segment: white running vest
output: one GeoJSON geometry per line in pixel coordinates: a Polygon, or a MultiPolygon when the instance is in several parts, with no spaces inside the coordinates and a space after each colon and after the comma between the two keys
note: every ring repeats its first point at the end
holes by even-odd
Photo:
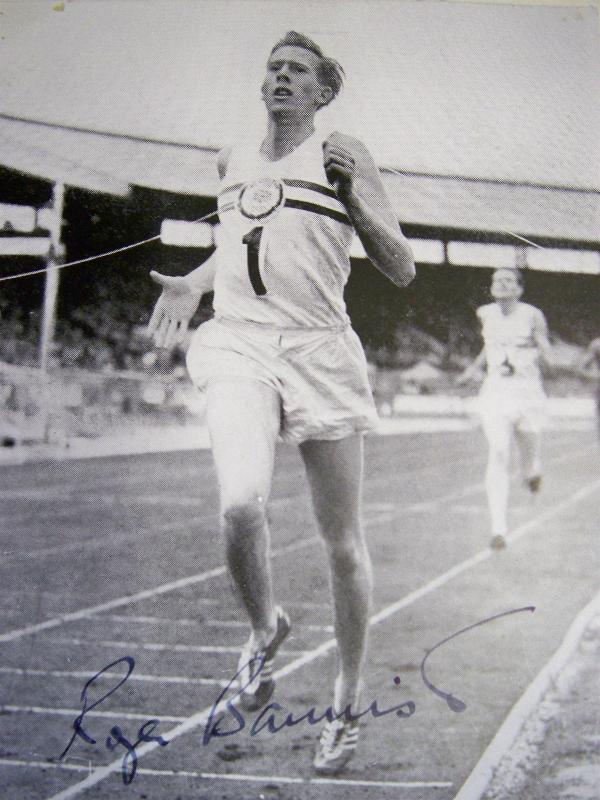
{"type": "Polygon", "coordinates": [[[349,249],[353,236],[353,228],[344,206],[327,180],[323,166],[322,135],[314,133],[289,155],[271,163],[260,155],[258,143],[245,142],[233,148],[225,177],[221,183],[218,198],[220,224],[217,243],[218,264],[215,280],[214,308],[217,315],[231,319],[246,320],[278,327],[327,327],[348,323],[343,293],[350,269],[349,249]],[[265,211],[277,204],[277,210],[269,217],[265,211]]]}
{"type": "Polygon", "coordinates": [[[518,378],[536,382],[541,382],[540,355],[534,335],[536,330],[544,331],[546,327],[545,319],[541,311],[530,304],[519,302],[514,311],[507,315],[503,314],[499,306],[493,303],[480,307],[477,311],[482,327],[482,333],[485,345],[488,378],[518,378]]]}

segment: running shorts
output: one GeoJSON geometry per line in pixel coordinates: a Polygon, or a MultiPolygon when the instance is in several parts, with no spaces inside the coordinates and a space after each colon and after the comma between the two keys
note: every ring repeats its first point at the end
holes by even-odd
{"type": "Polygon", "coordinates": [[[541,384],[536,381],[522,380],[509,377],[503,378],[487,378],[483,384],[476,404],[476,408],[482,420],[484,430],[488,426],[494,426],[499,419],[507,420],[516,428],[524,432],[539,433],[544,427],[547,417],[547,397],[541,384]]]}
{"type": "Polygon", "coordinates": [[[200,326],[193,336],[187,355],[187,366],[191,379],[198,389],[204,390],[214,381],[255,380],[265,383],[277,392],[281,401],[281,439],[297,443],[308,440],[333,440],[376,428],[378,418],[367,375],[367,363],[359,338],[350,326],[312,329],[279,328],[218,317],[200,326]]]}

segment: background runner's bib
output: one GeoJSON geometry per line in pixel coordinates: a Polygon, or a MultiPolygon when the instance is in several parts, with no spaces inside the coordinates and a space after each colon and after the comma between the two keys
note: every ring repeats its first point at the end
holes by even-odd
{"type": "Polygon", "coordinates": [[[488,379],[517,378],[541,384],[540,357],[534,334],[538,330],[545,326],[541,312],[536,308],[526,303],[519,303],[512,313],[505,315],[495,302],[478,308],[477,314],[481,322],[484,341],[488,375],[488,379]]]}
{"type": "Polygon", "coordinates": [[[321,327],[348,323],[343,294],[350,270],[349,250],[354,231],[345,209],[327,180],[323,166],[322,135],[315,133],[287,156],[274,162],[267,161],[259,154],[259,143],[244,143],[234,148],[230,157],[226,175],[220,186],[218,201],[220,224],[217,249],[218,267],[215,280],[214,306],[217,315],[233,319],[247,320],[280,327],[321,327]]]}

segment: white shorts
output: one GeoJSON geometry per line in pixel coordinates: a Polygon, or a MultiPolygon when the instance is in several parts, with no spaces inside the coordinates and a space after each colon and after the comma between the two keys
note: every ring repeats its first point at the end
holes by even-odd
{"type": "Polygon", "coordinates": [[[498,421],[504,420],[517,429],[525,432],[540,433],[546,423],[547,413],[547,397],[540,383],[536,381],[525,381],[508,377],[484,381],[476,404],[476,408],[481,418],[484,430],[497,425],[498,421]]]}
{"type": "Polygon", "coordinates": [[[367,363],[358,335],[348,326],[320,329],[276,328],[255,323],[230,320],[219,317],[201,325],[193,336],[187,355],[187,366],[192,381],[201,391],[214,381],[248,379],[262,382],[273,388],[281,397],[281,439],[298,443],[310,439],[329,440],[340,439],[352,434],[373,429],[378,419],[367,375],[367,363]]]}

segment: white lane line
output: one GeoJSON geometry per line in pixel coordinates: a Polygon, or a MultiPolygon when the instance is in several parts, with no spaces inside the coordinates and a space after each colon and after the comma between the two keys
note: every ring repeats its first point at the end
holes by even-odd
{"type": "MultiPolygon", "coordinates": [[[[209,571],[177,580],[152,589],[142,591],[135,594],[113,599],[104,603],[21,628],[0,635],[0,643],[14,641],[25,636],[60,626],[68,622],[80,620],[90,616],[161,595],[220,576],[227,572],[224,564],[209,571]]],[[[478,483],[436,499],[436,504],[463,497],[481,490],[484,484],[478,483]]],[[[273,551],[274,557],[308,547],[314,543],[320,541],[320,537],[315,536],[273,551]]],[[[365,523],[366,526],[378,523],[382,519],[376,518],[365,523]]]]}
{"type": "MultiPolygon", "coordinates": [[[[406,788],[448,788],[452,786],[452,782],[436,781],[373,781],[363,780],[315,778],[311,779],[296,778],[287,776],[226,773],[215,773],[184,770],[165,770],[140,767],[136,770],[139,774],[157,777],[174,777],[241,782],[318,785],[337,785],[351,787],[406,788]]],[[[54,769],[89,773],[91,767],[63,762],[29,761],[16,759],[0,758],[0,766],[9,766],[46,769],[54,769]]]]}
{"type": "MultiPolygon", "coordinates": [[[[471,516],[481,515],[488,512],[483,502],[478,505],[456,504],[451,506],[449,510],[452,514],[471,516]]],[[[513,506],[512,511],[522,510],[522,507],[513,506]]]]}
{"type": "MultiPolygon", "coordinates": [[[[399,610],[415,602],[477,564],[497,554],[487,548],[467,560],[456,565],[409,595],[386,607],[370,618],[370,625],[378,624],[399,610]]],[[[512,533],[513,538],[520,537],[522,528],[527,534],[538,525],[577,503],[600,488],[600,479],[585,486],[569,498],[553,506],[546,512],[512,533]]],[[[82,781],[52,796],[49,800],[69,800],[101,782],[107,777],[121,768],[121,758],[108,765],[97,768],[82,781]]],[[[204,725],[212,711],[215,715],[227,709],[227,701],[223,700],[216,707],[210,706],[198,712],[163,735],[169,742],[204,725]]],[[[325,655],[336,647],[336,639],[332,638],[306,654],[296,659],[274,673],[273,678],[277,680],[293,673],[325,655]]],[[[139,760],[159,747],[158,742],[149,742],[140,746],[137,752],[139,760]]],[[[472,800],[464,796],[462,800],[472,800]]]]}
{"type": "Polygon", "coordinates": [[[453,786],[452,782],[444,781],[378,781],[326,778],[314,778],[309,780],[309,783],[320,785],[357,786],[363,787],[416,788],[449,788],[453,786]]]}
{"type": "MultiPolygon", "coordinates": [[[[81,708],[77,709],[53,708],[49,707],[33,706],[2,705],[0,708],[0,713],[31,714],[57,716],[65,716],[75,719],[81,714],[81,708]]],[[[92,711],[86,711],[86,716],[104,718],[115,718],[131,720],[143,720],[156,719],[162,722],[172,722],[176,723],[184,721],[186,717],[167,715],[147,714],[119,711],[121,710],[107,711],[92,711]]]]}
{"type": "MultiPolygon", "coordinates": [[[[52,546],[24,551],[5,553],[0,563],[2,565],[12,560],[21,560],[41,558],[54,555],[62,555],[72,552],[83,552],[108,547],[121,542],[131,541],[137,537],[138,531],[133,530],[123,533],[105,533],[101,536],[52,546]]],[[[151,526],[153,533],[163,533],[189,530],[193,526],[212,523],[218,525],[217,518],[215,514],[198,516],[186,519],[185,522],[179,521],[159,524],[151,526]]]]}
{"type": "MultiPolygon", "coordinates": [[[[127,680],[155,683],[162,683],[182,685],[199,685],[223,688],[229,684],[229,680],[210,678],[191,678],[183,676],[172,676],[150,675],[133,672],[127,680]]],[[[13,675],[28,677],[59,677],[85,679],[96,677],[97,672],[86,671],[48,670],[0,666],[0,674],[13,675]]],[[[101,677],[107,677],[119,680],[123,677],[122,673],[103,672],[101,677]]]]}
{"type": "Polygon", "coordinates": [[[395,504],[393,508],[380,511],[379,513],[372,516],[366,516],[365,520],[363,524],[365,528],[384,522],[388,522],[402,515],[410,514],[429,513],[437,511],[442,504],[465,498],[483,491],[485,487],[484,482],[479,482],[439,496],[431,500],[405,504],[395,504]]]}
{"type": "MultiPolygon", "coordinates": [[[[223,620],[177,619],[147,616],[96,614],[90,615],[90,619],[111,621],[135,624],[144,624],[167,625],[171,627],[207,627],[221,629],[226,628],[247,630],[249,626],[248,622],[240,620],[223,620]]],[[[333,632],[333,625],[318,625],[294,623],[294,630],[309,630],[317,632],[333,632]]],[[[327,610],[329,610],[329,606],[324,606],[327,610]]],[[[286,602],[286,607],[290,606],[286,602]]]]}
{"type": "MultiPolygon", "coordinates": [[[[135,535],[134,531],[128,533],[97,537],[80,542],[73,542],[29,551],[6,553],[0,561],[0,565],[16,560],[32,559],[54,555],[65,555],[71,552],[79,552],[98,549],[124,541],[130,541],[135,535]]],[[[415,503],[404,506],[394,505],[396,515],[400,513],[430,513],[436,511],[441,503],[459,500],[484,490],[483,482],[468,486],[459,491],[440,496],[434,500],[415,503]]],[[[215,515],[193,517],[185,522],[171,522],[153,527],[153,532],[166,532],[187,531],[191,526],[215,522],[215,515]]],[[[395,515],[387,508],[384,513],[365,521],[365,527],[382,522],[390,521],[395,515]]],[[[425,467],[409,472],[401,473],[412,477],[437,470],[439,465],[432,467],[425,467]]],[[[546,462],[555,464],[572,458],[568,453],[546,462]]],[[[369,487],[373,488],[381,483],[382,479],[369,481],[369,487]]],[[[594,449],[590,447],[578,452],[579,457],[590,452],[594,449]]],[[[465,459],[463,463],[485,463],[470,459],[465,459]]],[[[453,462],[454,468],[462,462],[453,462]]],[[[278,500],[287,502],[287,498],[278,498],[278,500]]],[[[377,507],[381,504],[371,504],[377,507]]],[[[364,507],[368,509],[367,502],[364,507]]]]}
{"type": "MultiPolygon", "coordinates": [[[[225,574],[227,568],[223,565],[212,570],[185,578],[134,594],[119,598],[68,614],[11,631],[0,635],[0,642],[11,642],[34,633],[88,617],[93,614],[97,614],[170,592],[225,574]]],[[[483,483],[476,483],[459,490],[442,495],[435,500],[434,507],[439,504],[469,496],[483,490],[483,483]]],[[[307,547],[321,540],[317,535],[273,551],[273,556],[277,556],[307,547]]],[[[384,521],[379,518],[366,521],[365,527],[384,521]]],[[[407,507],[406,511],[416,508],[414,504],[407,507]]],[[[397,513],[401,513],[404,509],[397,507],[397,513]]],[[[386,515],[385,522],[392,518],[386,515]]]]}
{"type": "MultiPolygon", "coordinates": [[[[591,620],[600,612],[600,592],[576,616],[559,647],[533,680],[513,707],[456,796],[454,800],[480,800],[490,784],[503,759],[508,755],[519,734],[549,689],[556,684],[559,675],[578,646],[582,636],[591,620]]],[[[527,747],[515,755],[520,758],[527,754],[527,747]]]]}
{"type": "Polygon", "coordinates": [[[265,776],[239,773],[213,773],[189,771],[184,772],[168,770],[161,770],[142,768],[140,772],[147,774],[159,776],[180,776],[200,778],[215,780],[226,780],[246,782],[253,782],[302,784],[335,785],[388,788],[447,788],[452,786],[452,782],[430,781],[432,782],[418,781],[411,782],[405,781],[376,781],[343,779],[313,778],[306,779],[269,775],[265,776]]]}
{"type": "Polygon", "coordinates": [[[144,600],[153,598],[157,596],[206,581],[224,574],[226,569],[223,565],[207,571],[173,581],[151,589],[141,591],[134,594],[118,598],[81,610],[65,614],[43,622],[30,625],[0,635],[0,642],[11,642],[28,635],[34,634],[44,630],[55,628],[68,622],[85,618],[91,613],[97,613],[110,610],[144,600]]]}
{"type": "Polygon", "coordinates": [[[584,499],[589,495],[594,493],[600,486],[600,480],[596,480],[580,489],[572,495],[531,520],[521,525],[506,537],[508,542],[516,542],[528,533],[534,527],[538,524],[547,520],[566,509],[584,499]]]}
{"type": "MultiPolygon", "coordinates": [[[[431,513],[439,510],[441,505],[462,500],[479,493],[485,490],[485,482],[478,482],[456,490],[438,496],[430,501],[421,501],[403,506],[396,506],[396,515],[400,513],[431,513]]],[[[570,451],[552,459],[547,459],[547,463],[554,465],[573,460],[573,455],[570,451]]],[[[577,456],[578,459],[585,455],[595,451],[595,447],[588,447],[578,451],[577,456]]],[[[511,485],[520,483],[520,476],[514,473],[511,477],[511,485]]],[[[516,507],[511,506],[512,510],[516,507]]]]}
{"type": "MultiPolygon", "coordinates": [[[[434,474],[439,471],[440,466],[446,466],[442,460],[437,462],[433,465],[426,466],[412,470],[407,470],[400,473],[394,473],[394,477],[398,478],[407,477],[412,478],[419,477],[423,477],[430,474],[434,474]]],[[[457,459],[452,462],[452,467],[458,474],[460,465],[477,465],[481,472],[485,465],[485,459],[473,457],[471,458],[457,459]]],[[[369,481],[369,487],[375,487],[389,484],[390,477],[389,474],[385,474],[369,481]]]]}
{"type": "MultiPolygon", "coordinates": [[[[85,639],[66,637],[51,637],[39,641],[38,644],[85,646],[96,646],[105,648],[126,649],[139,649],[157,652],[168,652],[216,654],[235,654],[239,657],[243,642],[236,646],[210,645],[193,645],[174,643],[160,643],[107,640],[85,639]]],[[[295,656],[307,652],[306,650],[282,649],[280,653],[285,656],[295,656]]]]}
{"type": "Polygon", "coordinates": [[[65,495],[64,491],[61,492],[60,487],[47,489],[34,488],[26,489],[6,489],[0,490],[0,500],[18,500],[23,499],[29,502],[37,500],[43,501],[52,500],[65,502],[65,495]]]}
{"type": "Polygon", "coordinates": [[[293,608],[301,610],[328,611],[326,612],[331,613],[331,602],[325,602],[321,603],[306,601],[293,601],[289,602],[286,602],[286,608],[293,608]]]}
{"type": "MultiPolygon", "coordinates": [[[[176,580],[151,589],[143,590],[134,594],[121,597],[48,620],[10,631],[0,635],[0,643],[14,641],[28,635],[32,635],[41,631],[58,627],[68,622],[84,619],[92,614],[108,611],[144,600],[146,600],[193,585],[198,584],[223,575],[226,571],[225,564],[201,573],[176,580]]],[[[271,556],[276,557],[309,547],[319,540],[317,535],[274,550],[271,556]]]]}
{"type": "MultiPolygon", "coordinates": [[[[48,769],[55,769],[68,771],[83,772],[90,773],[93,768],[91,763],[87,766],[72,764],[66,762],[56,763],[49,761],[31,761],[18,759],[4,758],[0,758],[0,766],[7,767],[18,767],[48,769]]],[[[136,771],[140,772],[140,768],[136,771]]]]}
{"type": "MultiPolygon", "coordinates": [[[[202,502],[200,495],[175,495],[163,494],[141,495],[136,493],[119,496],[128,506],[133,505],[140,504],[157,506],[170,505],[179,505],[183,507],[198,507],[202,502]]],[[[115,495],[104,494],[99,497],[108,500],[115,495]]]]}
{"type": "MultiPolygon", "coordinates": [[[[456,565],[444,573],[400,600],[377,613],[371,619],[371,624],[377,624],[431,591],[443,585],[461,573],[482,562],[498,555],[488,547],[468,559],[456,565]]],[[[569,497],[513,530],[506,538],[509,543],[517,541],[543,523],[550,520],[595,492],[600,488],[600,480],[596,480],[569,497]]]]}
{"type": "MultiPolygon", "coordinates": [[[[79,542],[72,542],[26,551],[6,553],[0,561],[0,565],[17,560],[41,558],[54,555],[65,555],[71,552],[81,552],[108,547],[119,542],[131,540],[135,536],[135,532],[120,534],[114,533],[99,537],[95,537],[79,542]]],[[[165,532],[187,531],[191,526],[203,524],[212,522],[216,524],[217,516],[213,515],[195,517],[184,522],[172,522],[152,527],[152,533],[165,532]]],[[[426,466],[413,470],[408,470],[396,474],[396,477],[408,476],[413,477],[437,471],[440,465],[426,466]]],[[[92,512],[94,507],[85,503],[78,506],[71,506],[65,510],[65,514],[72,516],[74,512],[88,509],[92,512]]],[[[273,498],[270,502],[271,506],[289,502],[289,498],[285,497],[273,498]]],[[[382,483],[382,478],[370,481],[370,486],[376,486],[382,483]]],[[[473,459],[464,459],[459,462],[453,462],[455,468],[458,463],[474,463],[473,459]]],[[[388,521],[385,516],[366,523],[371,524],[382,521],[388,521]]],[[[406,509],[396,505],[396,514],[406,509]]],[[[135,496],[127,496],[125,500],[134,502],[135,496]]],[[[109,503],[107,507],[112,508],[118,507],[117,503],[109,503]]],[[[367,513],[370,505],[367,501],[364,506],[367,513]]],[[[386,482],[390,477],[385,477],[386,482]]],[[[371,504],[377,506],[381,504],[371,504]]],[[[428,508],[422,510],[432,510],[428,508]]]]}

